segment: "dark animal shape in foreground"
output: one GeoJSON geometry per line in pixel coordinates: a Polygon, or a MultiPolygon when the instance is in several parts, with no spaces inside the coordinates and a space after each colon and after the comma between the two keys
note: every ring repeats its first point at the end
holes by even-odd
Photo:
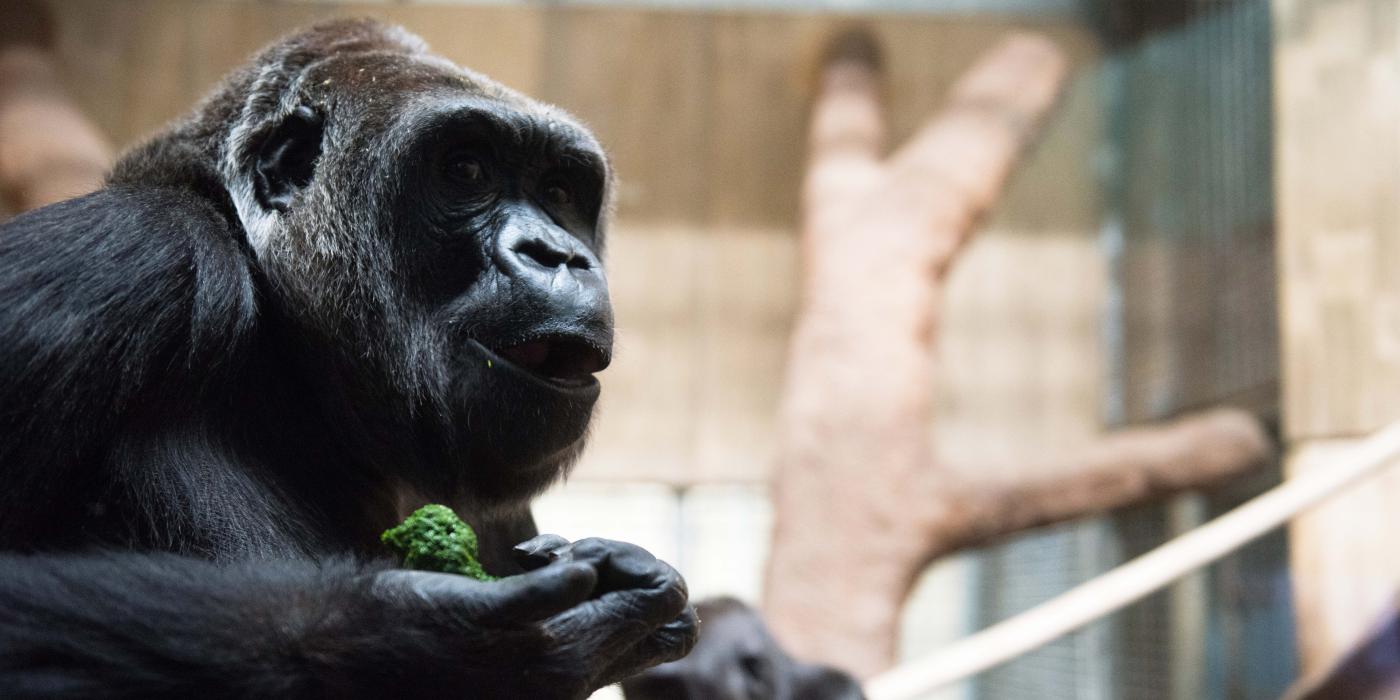
{"type": "Polygon", "coordinates": [[[232,75],[195,111],[122,158],[100,192],[21,215],[0,229],[0,617],[0,697],[396,697],[573,698],[688,651],[696,624],[681,577],[642,549],[619,542],[536,537],[528,501],[565,472],[581,447],[612,345],[612,314],[601,262],[609,171],[595,138],[568,116],[428,53],[419,39],[399,29],[354,21],[326,24],[276,43],[232,75]],[[377,535],[425,502],[447,503],[478,529],[484,566],[505,581],[483,583],[454,575],[388,570],[377,535]]]}
{"type": "Polygon", "coordinates": [[[706,600],[696,606],[701,620],[701,635],[695,648],[687,658],[660,665],[622,683],[627,700],[862,700],[864,696],[857,682],[847,674],[832,668],[799,662],[790,657],[774,640],[757,612],[731,597],[706,600]]]}

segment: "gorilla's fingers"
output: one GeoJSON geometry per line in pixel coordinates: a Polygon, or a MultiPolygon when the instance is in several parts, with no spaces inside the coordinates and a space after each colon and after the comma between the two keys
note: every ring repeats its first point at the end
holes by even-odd
{"type": "MultiPolygon", "coordinates": [[[[560,639],[575,640],[585,655],[599,660],[598,668],[608,669],[618,664],[620,659],[633,655],[633,647],[659,632],[669,621],[691,614],[684,595],[677,595],[677,586],[669,585],[659,589],[628,589],[610,592],[567,611],[545,623],[551,635],[560,639]]],[[[677,640],[674,646],[689,645],[692,634],[687,624],[678,624],[667,634],[674,634],[677,640]]],[[[639,662],[629,662],[623,665],[635,665],[639,662]]]]}
{"type": "Polygon", "coordinates": [[[697,642],[699,620],[693,607],[688,606],[679,616],[654,631],[611,664],[598,679],[605,684],[615,683],[653,666],[682,658],[688,654],[697,642]]]}
{"type": "Polygon", "coordinates": [[[653,653],[647,660],[648,665],[677,660],[687,655],[694,647],[698,640],[699,620],[697,612],[693,606],[687,605],[684,611],[676,618],[660,628],[644,641],[641,646],[643,650],[653,653]]]}
{"type": "Polygon", "coordinates": [[[559,535],[549,534],[541,534],[514,546],[513,553],[515,560],[523,567],[528,570],[536,569],[548,564],[555,559],[555,552],[567,546],[570,542],[559,535]]]}
{"type": "Polygon", "coordinates": [[[595,587],[598,579],[596,570],[586,563],[568,562],[543,567],[526,573],[487,584],[493,595],[489,607],[481,614],[481,619],[489,623],[503,624],[539,621],[559,614],[587,600],[595,587]]]}
{"type": "Polygon", "coordinates": [[[376,593],[395,600],[416,600],[430,608],[459,616],[465,620],[490,626],[507,626],[543,620],[575,607],[588,599],[597,583],[597,572],[591,565],[581,562],[562,562],[519,575],[492,582],[477,581],[460,575],[424,571],[394,570],[377,573],[374,583],[376,593]]]}
{"type": "Polygon", "coordinates": [[[553,637],[575,641],[582,653],[597,660],[597,675],[612,680],[680,653],[693,642],[696,631],[693,611],[689,608],[687,588],[679,573],[641,548],[627,543],[598,539],[584,539],[556,551],[561,558],[554,565],[570,562],[594,567],[598,577],[594,598],[548,621],[545,625],[553,637]],[[652,646],[636,649],[652,636],[658,636],[652,646]]]}
{"type": "Polygon", "coordinates": [[[688,598],[688,590],[683,578],[671,566],[656,558],[648,551],[634,544],[596,538],[587,538],[573,543],[557,552],[560,558],[592,564],[597,569],[599,578],[596,594],[633,589],[649,589],[655,593],[672,598],[665,614],[654,622],[658,623],[679,613],[688,598]]]}

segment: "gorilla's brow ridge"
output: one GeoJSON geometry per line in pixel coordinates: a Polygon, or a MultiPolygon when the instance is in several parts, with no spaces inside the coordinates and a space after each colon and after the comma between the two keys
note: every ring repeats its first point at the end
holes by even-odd
{"type": "Polygon", "coordinates": [[[496,137],[493,141],[507,141],[511,146],[528,151],[544,153],[565,163],[585,167],[600,173],[607,172],[606,160],[596,144],[581,127],[551,114],[541,114],[505,101],[486,96],[474,96],[458,100],[456,104],[446,107],[439,106],[424,117],[424,121],[439,129],[457,126],[483,131],[496,137]]]}

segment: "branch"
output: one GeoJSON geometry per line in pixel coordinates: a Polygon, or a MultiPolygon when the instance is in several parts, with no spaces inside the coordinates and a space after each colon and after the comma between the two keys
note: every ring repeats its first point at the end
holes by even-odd
{"type": "MultiPolygon", "coordinates": [[[[1018,471],[1044,477],[965,483],[957,489],[958,511],[949,511],[942,547],[951,551],[977,545],[1017,532],[1151,502],[1191,490],[1206,490],[1229,482],[1268,463],[1274,455],[1274,444],[1255,415],[1236,409],[1217,409],[1187,416],[1162,425],[1116,431],[1080,450],[1050,458],[1044,464],[1018,471]]],[[[959,470],[955,473],[1009,473],[1004,469],[959,470]]]]}
{"type": "Polygon", "coordinates": [[[99,187],[113,159],[112,147],[63,92],[53,56],[47,47],[53,41],[45,7],[21,0],[0,10],[0,98],[0,202],[14,214],[89,192],[99,187]]]}
{"type": "Polygon", "coordinates": [[[1239,411],[1212,411],[1168,424],[1113,434],[1087,448],[1003,481],[967,481],[933,459],[928,427],[933,415],[932,353],[946,271],[997,198],[1011,170],[1054,104],[1067,72],[1063,55],[1044,38],[1020,33],[989,50],[955,85],[947,106],[890,157],[882,160],[884,129],[879,99],[879,60],[870,37],[856,34],[838,40],[814,107],[802,214],[803,302],[794,331],[779,423],[779,453],[773,480],[775,520],[764,607],[776,634],[797,656],[846,668],[860,676],[871,675],[892,663],[900,610],[917,576],[933,558],[1016,531],[1144,502],[1189,489],[1214,486],[1263,464],[1272,447],[1256,419],[1239,411]]]}
{"type": "MultiPolygon", "coordinates": [[[[943,686],[1006,662],[1145,597],[1186,574],[1220,559],[1320,503],[1393,465],[1400,459],[1400,421],[1372,435],[1324,470],[1315,470],[1289,479],[1219,517],[1031,609],[873,679],[866,688],[872,700],[912,700],[943,686]]],[[[1319,697],[1368,697],[1344,693],[1319,697]]],[[[1386,639],[1385,651],[1393,651],[1393,639],[1386,639]]]]}
{"type": "Polygon", "coordinates": [[[989,51],[953,89],[950,104],[889,159],[880,160],[884,130],[878,94],[880,79],[878,53],[870,36],[857,33],[842,38],[827,67],[810,128],[811,159],[804,184],[802,235],[804,294],[792,341],[780,418],[779,455],[774,477],[775,527],[764,606],[778,636],[801,656],[830,662],[868,675],[892,661],[899,608],[942,523],[944,478],[933,466],[927,428],[932,415],[931,350],[945,271],[998,193],[1018,156],[1051,108],[1067,73],[1064,57],[1046,38],[1016,34],[989,51]]]}

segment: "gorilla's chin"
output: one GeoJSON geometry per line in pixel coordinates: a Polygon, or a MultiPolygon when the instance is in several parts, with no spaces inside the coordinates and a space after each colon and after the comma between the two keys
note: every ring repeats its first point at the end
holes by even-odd
{"type": "Polygon", "coordinates": [[[456,385],[462,388],[456,403],[459,417],[455,432],[466,451],[471,471],[469,478],[477,495],[493,501],[516,500],[534,495],[556,480],[572,463],[581,450],[593,410],[600,393],[599,383],[592,376],[570,383],[555,382],[524,369],[471,340],[458,368],[456,385]]]}

